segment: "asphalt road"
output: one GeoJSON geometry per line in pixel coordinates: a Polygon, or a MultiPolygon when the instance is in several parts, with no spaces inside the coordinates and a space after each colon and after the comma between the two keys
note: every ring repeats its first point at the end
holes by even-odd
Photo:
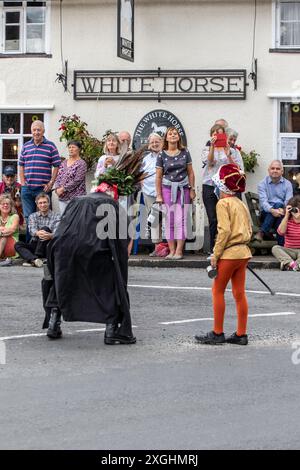
{"type": "MultiPolygon", "coordinates": [[[[188,269],[130,268],[130,291],[133,322],[137,339],[136,345],[124,346],[104,346],[102,325],[82,323],[63,324],[64,339],[49,342],[41,328],[43,316],[40,293],[41,270],[33,268],[11,267],[0,269],[0,362],[4,362],[3,347],[6,351],[6,363],[0,366],[0,449],[228,449],[298,449],[300,440],[300,409],[299,405],[300,377],[300,272],[257,271],[280,294],[272,297],[252,274],[248,273],[247,283],[249,306],[249,345],[245,347],[226,345],[216,347],[199,345],[194,342],[193,334],[210,330],[212,326],[211,283],[204,270],[188,269]]],[[[225,332],[230,335],[235,329],[235,310],[230,291],[227,297],[225,332]]]]}

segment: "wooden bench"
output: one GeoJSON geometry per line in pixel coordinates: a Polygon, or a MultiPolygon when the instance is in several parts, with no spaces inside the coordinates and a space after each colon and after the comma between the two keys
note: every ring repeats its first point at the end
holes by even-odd
{"type": "Polygon", "coordinates": [[[245,193],[245,197],[248,207],[252,221],[253,234],[252,239],[249,245],[253,252],[260,250],[266,251],[271,250],[272,247],[277,244],[276,236],[275,231],[271,232],[274,238],[273,240],[268,240],[258,241],[254,239],[255,234],[260,230],[261,222],[261,213],[259,205],[259,198],[257,193],[250,192],[245,193]]]}

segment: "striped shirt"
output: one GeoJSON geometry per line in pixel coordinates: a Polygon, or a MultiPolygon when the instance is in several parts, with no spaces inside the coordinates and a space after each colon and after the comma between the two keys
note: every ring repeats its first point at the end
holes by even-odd
{"type": "Polygon", "coordinates": [[[35,188],[42,187],[49,182],[52,176],[52,167],[59,167],[61,163],[61,160],[57,149],[54,143],[44,138],[42,143],[40,145],[36,145],[32,139],[24,144],[19,159],[19,165],[24,167],[25,180],[28,187],[31,188],[35,188]]]}
{"type": "Polygon", "coordinates": [[[284,247],[289,248],[300,248],[300,223],[296,223],[292,218],[290,218],[287,223],[287,228],[285,233],[283,233],[278,229],[277,231],[279,235],[284,236],[284,247]]]}

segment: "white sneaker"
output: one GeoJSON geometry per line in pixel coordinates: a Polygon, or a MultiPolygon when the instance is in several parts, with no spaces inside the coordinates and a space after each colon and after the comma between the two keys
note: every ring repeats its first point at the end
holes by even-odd
{"type": "Polygon", "coordinates": [[[33,267],[33,264],[29,262],[25,262],[21,264],[23,265],[21,266],[26,267],[33,267]]]}
{"type": "Polygon", "coordinates": [[[10,266],[12,265],[12,261],[11,258],[7,258],[4,260],[0,261],[0,266],[10,266]]]}
{"type": "Polygon", "coordinates": [[[39,258],[35,259],[33,262],[33,265],[38,268],[41,268],[43,265],[43,260],[41,259],[37,259],[39,258]]]}

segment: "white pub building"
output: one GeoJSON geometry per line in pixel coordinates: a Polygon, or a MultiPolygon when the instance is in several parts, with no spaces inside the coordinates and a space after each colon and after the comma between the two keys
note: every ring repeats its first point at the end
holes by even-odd
{"type": "Polygon", "coordinates": [[[256,0],[98,0],[7,1],[0,0],[0,172],[7,163],[16,164],[23,142],[29,139],[32,120],[39,118],[45,121],[47,138],[55,142],[64,157],[67,153],[65,145],[59,141],[58,121],[62,115],[77,114],[86,122],[91,133],[100,139],[107,129],[128,131],[133,135],[136,146],[146,139],[149,132],[163,130],[169,125],[176,125],[186,141],[192,156],[197,179],[197,187],[201,187],[201,151],[209,136],[209,130],[217,118],[225,118],[231,127],[239,132],[238,142],[246,152],[254,149],[259,155],[259,165],[249,177],[248,189],[256,191],[256,185],[266,174],[268,163],[275,158],[282,159],[289,179],[300,171],[300,1],[256,0]],[[122,12],[122,21],[118,22],[118,10],[122,12]]]}

